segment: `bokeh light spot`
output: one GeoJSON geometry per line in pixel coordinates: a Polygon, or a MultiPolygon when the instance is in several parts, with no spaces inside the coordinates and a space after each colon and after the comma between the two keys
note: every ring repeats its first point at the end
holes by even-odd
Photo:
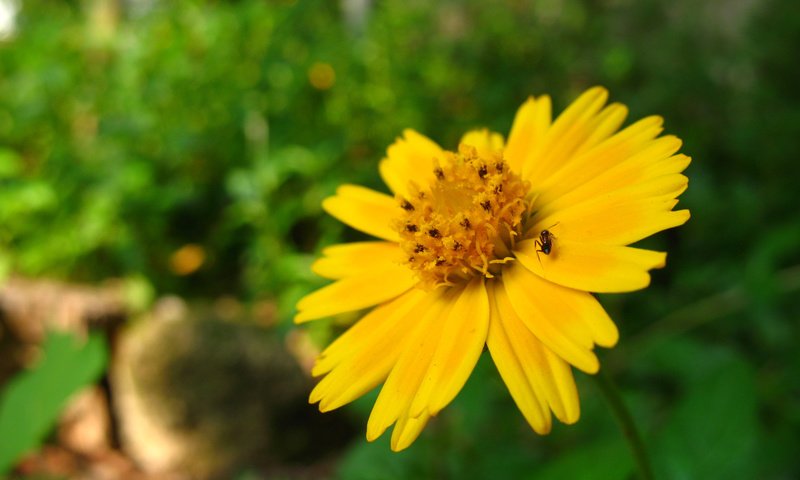
{"type": "Polygon", "coordinates": [[[195,244],[186,244],[174,252],[170,259],[170,270],[177,275],[183,276],[191,274],[197,271],[203,264],[206,258],[206,254],[202,246],[195,244]]]}
{"type": "Polygon", "coordinates": [[[335,83],[336,77],[335,71],[330,64],[321,62],[315,62],[310,68],[308,72],[309,83],[315,88],[319,90],[327,90],[333,87],[335,83]]]}

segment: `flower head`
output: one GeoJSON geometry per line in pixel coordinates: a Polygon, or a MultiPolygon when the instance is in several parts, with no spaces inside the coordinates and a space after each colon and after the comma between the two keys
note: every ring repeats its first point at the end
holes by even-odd
{"type": "Polygon", "coordinates": [[[618,340],[618,330],[591,292],[624,292],[644,288],[650,283],[649,269],[664,267],[666,254],[627,246],[657,232],[683,224],[690,218],[688,210],[672,211],[689,180],[681,173],[691,160],[679,153],[680,139],[662,135],[662,118],[650,116],[620,130],[628,109],[617,103],[606,105],[607,91],[597,86],[585,92],[552,122],[550,97],[529,98],[517,112],[507,142],[498,134],[481,129],[465,134],[456,151],[446,151],[416,131],[408,130],[388,150],[379,172],[395,196],[352,185],[342,186],[322,204],[326,211],[343,222],[381,240],[327,247],[312,269],[320,275],[337,281],[301,299],[295,321],[302,322],[366,308],[373,308],[320,354],[312,373],[323,377],[310,395],[323,412],[340,407],[384,382],[367,425],[367,439],[374,440],[393,424],[392,449],[403,450],[415,440],[429,419],[451,402],[467,380],[485,345],[521,412],[534,430],[544,435],[551,429],[551,412],[564,423],[574,423],[579,417],[579,402],[571,367],[593,374],[600,368],[593,346],[612,347],[618,340]]]}

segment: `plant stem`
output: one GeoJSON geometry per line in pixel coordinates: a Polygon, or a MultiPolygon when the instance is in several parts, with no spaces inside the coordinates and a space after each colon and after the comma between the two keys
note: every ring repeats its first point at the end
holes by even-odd
{"type": "Polygon", "coordinates": [[[597,386],[604,396],[617,420],[634,457],[639,471],[639,475],[642,480],[653,480],[653,475],[651,467],[642,438],[626,405],[612,379],[602,371],[597,374],[592,376],[597,386]]]}

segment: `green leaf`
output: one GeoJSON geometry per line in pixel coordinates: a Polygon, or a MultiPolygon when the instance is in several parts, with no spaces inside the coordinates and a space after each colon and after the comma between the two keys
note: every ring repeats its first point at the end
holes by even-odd
{"type": "Polygon", "coordinates": [[[528,478],[539,480],[554,480],[563,479],[586,480],[601,479],[605,480],[624,479],[628,478],[633,470],[633,459],[627,445],[622,441],[614,441],[610,442],[596,443],[588,446],[577,446],[574,451],[560,456],[556,459],[548,463],[545,467],[528,478]]]}
{"type": "Polygon", "coordinates": [[[708,373],[702,381],[692,383],[686,394],[676,407],[652,452],[658,478],[748,479],[756,476],[752,468],[758,440],[756,391],[754,376],[749,364],[735,358],[708,373]]]}
{"type": "Polygon", "coordinates": [[[414,464],[417,459],[414,450],[409,450],[398,453],[390,451],[389,440],[392,432],[388,432],[374,442],[369,443],[361,439],[356,440],[353,446],[344,457],[337,470],[336,478],[352,480],[378,480],[409,479],[414,478],[414,464]]]}
{"type": "Polygon", "coordinates": [[[91,334],[86,341],[80,341],[70,334],[50,333],[44,341],[41,360],[35,367],[18,375],[10,381],[0,397],[0,474],[6,471],[23,455],[40,444],[51,429],[70,396],[86,385],[96,380],[106,367],[107,349],[104,337],[99,334],[91,334]]]}

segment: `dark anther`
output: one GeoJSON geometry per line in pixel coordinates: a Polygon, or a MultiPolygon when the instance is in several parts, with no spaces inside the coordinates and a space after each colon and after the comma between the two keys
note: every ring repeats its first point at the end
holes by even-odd
{"type": "Polygon", "coordinates": [[[498,194],[502,192],[503,191],[503,187],[502,184],[499,184],[495,187],[494,192],[496,194],[498,194]]]}
{"type": "Polygon", "coordinates": [[[488,173],[488,169],[487,169],[486,165],[481,165],[481,166],[478,171],[478,174],[480,178],[484,178],[488,173]]]}
{"type": "Polygon", "coordinates": [[[425,197],[425,192],[419,192],[418,194],[418,198],[420,199],[424,199],[425,197]]]}
{"type": "Polygon", "coordinates": [[[485,201],[480,204],[483,209],[488,212],[491,212],[491,203],[488,199],[487,201],[485,201]]]}
{"type": "Polygon", "coordinates": [[[467,229],[471,228],[471,222],[468,220],[470,219],[464,218],[460,223],[461,226],[467,229]]]}
{"type": "Polygon", "coordinates": [[[495,168],[499,173],[503,172],[504,167],[504,163],[502,162],[498,162],[495,164],[495,168]]]}
{"type": "Polygon", "coordinates": [[[418,227],[414,224],[406,224],[405,229],[408,232],[416,232],[418,231],[418,227]]]}
{"type": "Polygon", "coordinates": [[[415,261],[415,257],[414,256],[410,256],[408,259],[409,264],[410,263],[413,263],[415,261]]]}
{"type": "Polygon", "coordinates": [[[425,251],[426,249],[423,245],[419,244],[416,244],[414,251],[416,253],[420,253],[425,251]]]}
{"type": "Polygon", "coordinates": [[[415,210],[414,206],[408,201],[407,200],[403,200],[403,201],[401,204],[401,208],[407,211],[411,211],[415,210]]]}
{"type": "Polygon", "coordinates": [[[438,229],[434,228],[428,231],[429,236],[433,238],[438,238],[440,237],[440,233],[438,229]]]}
{"type": "Polygon", "coordinates": [[[457,251],[461,249],[462,245],[457,241],[455,241],[452,248],[457,251]]]}
{"type": "Polygon", "coordinates": [[[440,258],[436,260],[435,263],[436,266],[441,266],[445,264],[446,262],[444,259],[440,258]]]}
{"type": "Polygon", "coordinates": [[[442,169],[438,167],[434,169],[434,173],[437,179],[439,180],[443,180],[444,178],[444,173],[442,169]]]}

